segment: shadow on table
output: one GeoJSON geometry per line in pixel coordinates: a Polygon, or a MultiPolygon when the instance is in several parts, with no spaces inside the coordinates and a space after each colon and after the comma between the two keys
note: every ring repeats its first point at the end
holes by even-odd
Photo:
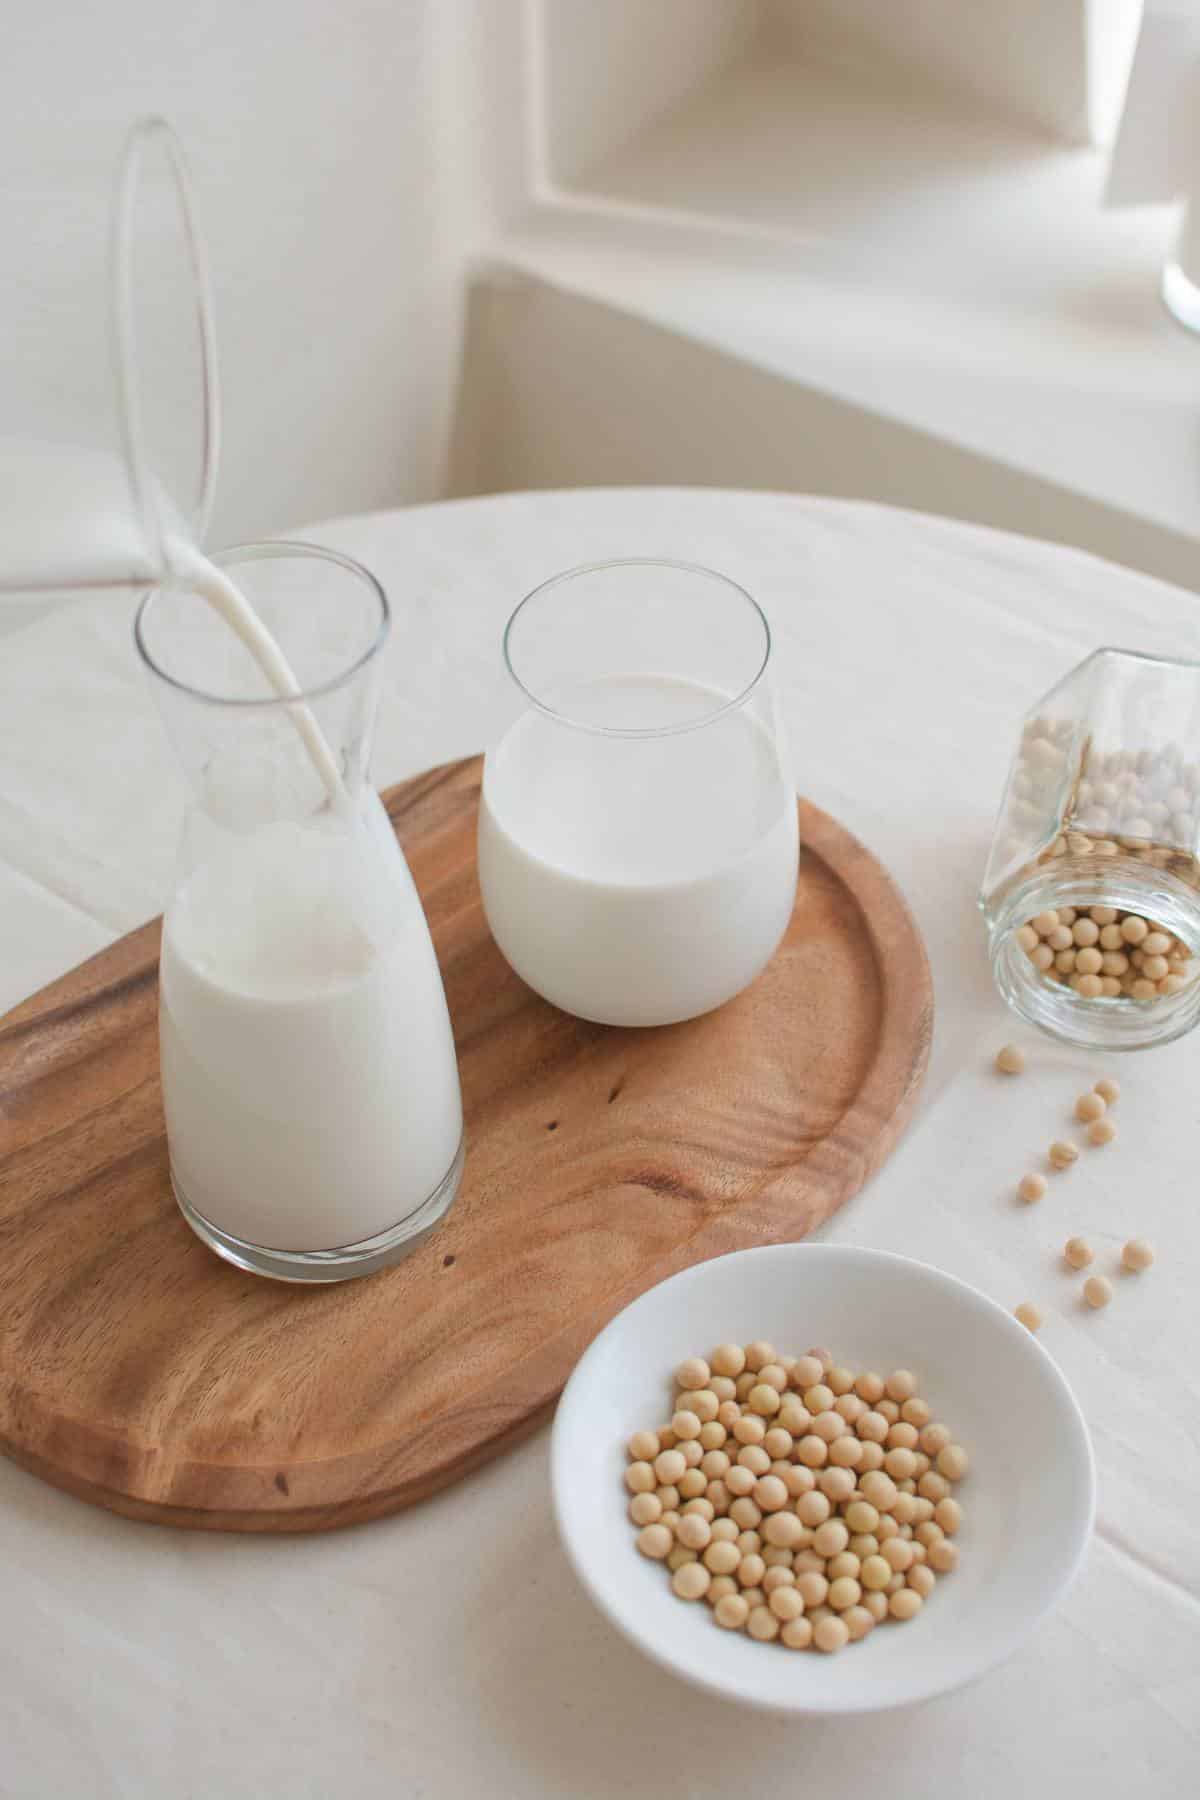
{"type": "Polygon", "coordinates": [[[466,1677],[485,1716],[480,1723],[505,1746],[499,1757],[522,1761],[529,1770],[528,1792],[592,1797],[622,1795],[791,1793],[802,1771],[806,1784],[822,1771],[843,1784],[852,1769],[856,1792],[888,1787],[898,1759],[935,1731],[941,1704],[849,1722],[780,1718],[705,1696],[641,1655],[600,1615],[577,1580],[558,1542],[548,1502],[526,1514],[519,1542],[514,1535],[479,1587],[473,1616],[465,1617],[464,1643],[474,1646],[466,1677]],[[503,1650],[498,1655],[494,1624],[500,1616],[504,1625],[503,1650]],[[524,1604],[511,1604],[518,1591],[524,1604]]]}
{"type": "Polygon", "coordinates": [[[935,1008],[932,1052],[921,1106],[926,1112],[954,1080],[965,1061],[980,1054],[979,1034],[1008,1025],[1020,1029],[1000,998],[991,973],[987,932],[977,901],[990,843],[982,830],[977,835],[951,844],[913,832],[908,869],[891,870],[915,916],[929,958],[933,977],[935,1008]]]}

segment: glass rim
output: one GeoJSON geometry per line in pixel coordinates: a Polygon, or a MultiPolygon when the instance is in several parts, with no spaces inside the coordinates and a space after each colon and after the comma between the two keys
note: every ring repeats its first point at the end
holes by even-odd
{"type": "Polygon", "coordinates": [[[507,620],[502,640],[503,659],[510,678],[539,713],[572,729],[603,737],[643,739],[677,736],[703,728],[745,705],[760,685],[770,663],[773,644],[770,623],[762,607],[747,590],[731,578],[704,565],[676,559],[652,557],[626,557],[600,560],[577,565],[550,577],[526,593],[507,620]],[[545,701],[523,680],[514,664],[512,637],[526,608],[552,590],[583,576],[637,567],[673,570],[715,581],[748,606],[762,628],[764,643],[762,658],[749,682],[736,694],[696,719],[659,726],[612,726],[579,719],[545,701]]]}
{"type": "Polygon", "coordinates": [[[361,563],[343,553],[302,540],[258,540],[234,545],[207,559],[224,572],[239,564],[290,558],[324,561],[354,576],[373,592],[379,607],[379,622],[373,637],[362,652],[336,674],[320,682],[301,687],[296,694],[255,697],[223,695],[187,683],[161,666],[146,643],[146,621],[150,609],[168,594],[194,590],[185,575],[173,575],[155,585],[141,600],[135,617],[133,633],[138,654],[149,673],[175,691],[205,705],[250,710],[294,707],[326,696],[346,685],[378,655],[390,634],[392,615],[385,589],[375,575],[361,563]]]}

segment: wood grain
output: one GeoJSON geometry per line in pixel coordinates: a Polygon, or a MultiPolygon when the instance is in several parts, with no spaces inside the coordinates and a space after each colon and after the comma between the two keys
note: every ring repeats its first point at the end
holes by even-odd
{"type": "Polygon", "coordinates": [[[474,759],[428,772],[384,796],[427,908],[454,1019],[467,1114],[468,1156],[462,1194],[435,1236],[398,1268],[341,1286],[301,1289],[254,1278],[223,1264],[189,1232],[170,1197],[157,1068],[157,922],[127,937],[0,1020],[0,1448],[49,1482],[129,1516],[207,1529],[314,1531],[370,1519],[427,1496],[525,1435],[547,1414],[577,1357],[599,1327],[641,1291],[687,1264],[752,1244],[800,1238],[855,1192],[893,1146],[913,1106],[929,1050],[933,998],[924,947],[900,895],[871,855],[827,816],[800,802],[804,854],[794,914],[784,945],[754,987],[715,1014],[681,1026],[630,1032],[578,1022],[539,1000],[506,966],[484,924],[473,860],[480,764],[474,759]]]}

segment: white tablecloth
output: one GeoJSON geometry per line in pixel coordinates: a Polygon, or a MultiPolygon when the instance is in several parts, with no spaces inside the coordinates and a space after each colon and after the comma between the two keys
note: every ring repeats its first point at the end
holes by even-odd
{"type": "MultiPolygon", "coordinates": [[[[1011,1795],[1125,1797],[1135,1785],[1170,1800],[1200,1791],[1200,1339],[1195,1185],[1200,1039],[1121,1062],[1120,1142],[1055,1183],[1040,1208],[1016,1208],[1012,1184],[1063,1125],[1069,1101],[1107,1065],[1032,1041],[1005,1014],[991,989],[973,897],[1019,716],[1036,696],[1099,642],[1195,653],[1195,598],[1081,555],[941,521],[855,504],[740,493],[631,490],[501,497],[343,521],[307,532],[376,568],[398,608],[374,769],[381,785],[487,741],[511,713],[497,645],[506,613],[526,589],[559,567],[616,554],[670,555],[711,564],[748,585],[772,616],[800,786],[871,844],[905,887],[932,951],[938,1006],[935,1051],[917,1123],[884,1171],[831,1223],[827,1236],[905,1251],[938,1263],[1009,1305],[1030,1297],[1046,1312],[1043,1341],[1072,1381],[1093,1430],[1100,1469],[1100,1523],[1084,1572],[1059,1610],[1009,1664],[972,1689],[909,1713],[826,1726],[745,1715],[696,1695],[632,1651],[592,1609],[570,1575],[550,1522],[546,1433],[455,1489],[402,1516],[325,1538],[262,1540],[177,1533],[108,1517],[0,1462],[0,1792],[7,1796],[337,1796],[794,1796],[798,1791],[900,1800],[1011,1800],[1011,1795]],[[1107,1312],[1083,1314],[1056,1250],[1076,1230],[1093,1236],[1105,1267],[1126,1235],[1146,1234],[1161,1253],[1147,1276],[1123,1279],[1107,1312]],[[1009,1036],[1031,1042],[1031,1073],[1006,1084],[989,1071],[992,1051],[1009,1036]]],[[[129,643],[130,604],[83,600],[0,639],[0,1008],[15,1002],[161,907],[168,891],[183,790],[129,643]]]]}

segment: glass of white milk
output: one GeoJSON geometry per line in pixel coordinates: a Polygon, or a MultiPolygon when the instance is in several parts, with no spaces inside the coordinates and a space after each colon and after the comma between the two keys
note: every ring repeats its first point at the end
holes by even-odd
{"type": "Polygon", "coordinates": [[[429,929],[411,876],[368,774],[380,661],[390,622],[386,595],[370,573],[346,557],[300,543],[243,546],[160,585],[142,602],[135,635],[168,731],[192,784],[175,890],[164,919],[160,968],[160,1055],[172,1185],[187,1222],[218,1255],[249,1271],[292,1281],[329,1282],[371,1272],[408,1254],[446,1212],[458,1188],[463,1162],[462,1108],[450,1019],[429,929]],[[249,607],[290,675],[286,692],[245,622],[249,607]]]}
{"type": "Polygon", "coordinates": [[[794,904],[798,853],[797,803],[770,675],[771,633],[761,607],[737,584],[707,569],[675,562],[624,560],[574,569],[537,587],[516,609],[504,634],[504,655],[525,709],[485,760],[479,831],[479,872],[486,916],[496,941],[515,971],[546,1000],[581,1018],[621,1026],[665,1025],[706,1013],[745,989],[766,966],[786,930],[794,904]]]}

